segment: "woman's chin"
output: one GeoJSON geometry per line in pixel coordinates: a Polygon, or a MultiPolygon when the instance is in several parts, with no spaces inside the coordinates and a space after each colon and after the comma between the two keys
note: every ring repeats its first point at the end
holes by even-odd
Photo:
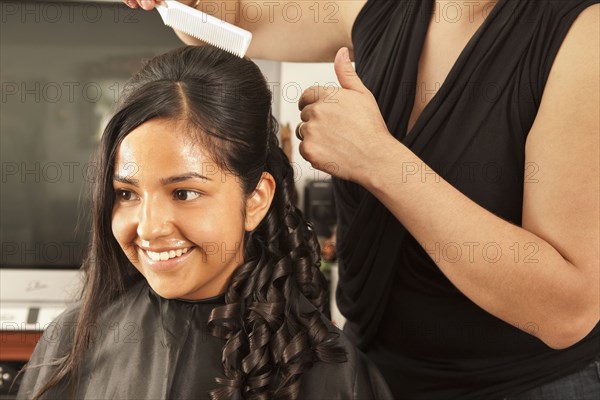
{"type": "Polygon", "coordinates": [[[156,293],[161,297],[167,299],[172,299],[181,298],[185,297],[186,293],[182,290],[181,286],[169,284],[160,283],[148,281],[149,285],[155,293],[156,293]]]}

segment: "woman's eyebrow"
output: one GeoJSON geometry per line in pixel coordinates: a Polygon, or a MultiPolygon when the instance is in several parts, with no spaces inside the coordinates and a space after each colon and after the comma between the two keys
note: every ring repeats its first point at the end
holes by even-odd
{"type": "Polygon", "coordinates": [[[138,184],[138,180],[131,178],[127,176],[114,175],[113,177],[113,181],[122,183],[129,184],[135,186],[139,185],[138,184]]]}
{"type": "MultiPolygon", "coordinates": [[[[206,181],[211,181],[212,179],[200,174],[193,172],[189,172],[181,175],[172,176],[167,178],[161,178],[160,181],[162,185],[166,185],[185,181],[193,179],[200,179],[206,181]]],[[[127,176],[115,175],[114,174],[113,181],[128,184],[135,186],[138,186],[138,180],[127,176]]]]}
{"type": "Polygon", "coordinates": [[[164,185],[168,185],[169,184],[176,183],[193,179],[200,179],[204,181],[209,181],[213,180],[205,176],[195,172],[189,172],[181,175],[173,176],[166,178],[161,178],[160,182],[164,185]]]}

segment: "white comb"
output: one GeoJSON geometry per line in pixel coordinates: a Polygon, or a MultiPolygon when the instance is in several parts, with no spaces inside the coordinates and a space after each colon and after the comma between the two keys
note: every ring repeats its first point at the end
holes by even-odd
{"type": "Polygon", "coordinates": [[[155,5],[163,20],[165,25],[187,34],[209,44],[231,53],[243,59],[252,38],[252,33],[188,6],[172,0],[165,0],[155,5]]]}

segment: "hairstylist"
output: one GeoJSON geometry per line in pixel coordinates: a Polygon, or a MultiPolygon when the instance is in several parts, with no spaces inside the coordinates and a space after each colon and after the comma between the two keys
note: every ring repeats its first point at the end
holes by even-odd
{"type": "MultiPolygon", "coordinates": [[[[599,360],[600,314],[599,142],[600,8],[598,0],[348,1],[244,2],[246,1],[194,2],[196,7],[251,31],[255,34],[247,56],[290,61],[332,61],[342,89],[307,89],[299,103],[302,121],[297,130],[302,155],[316,167],[334,162],[335,187],[338,210],[338,242],[340,265],[338,304],[348,321],[345,331],[379,367],[398,399],[498,398],[521,399],[585,399],[600,396],[599,360]],[[300,9],[300,19],[286,17],[286,6],[300,9]]],[[[152,10],[153,1],[139,1],[139,5],[152,10]]]]}

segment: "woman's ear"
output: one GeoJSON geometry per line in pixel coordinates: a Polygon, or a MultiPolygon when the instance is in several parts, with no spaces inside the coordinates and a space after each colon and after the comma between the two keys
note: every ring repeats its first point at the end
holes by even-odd
{"type": "Polygon", "coordinates": [[[246,206],[245,231],[251,231],[256,228],[265,216],[269,209],[276,190],[276,184],[275,180],[271,174],[267,172],[263,172],[261,178],[254,191],[246,200],[246,206]]]}

